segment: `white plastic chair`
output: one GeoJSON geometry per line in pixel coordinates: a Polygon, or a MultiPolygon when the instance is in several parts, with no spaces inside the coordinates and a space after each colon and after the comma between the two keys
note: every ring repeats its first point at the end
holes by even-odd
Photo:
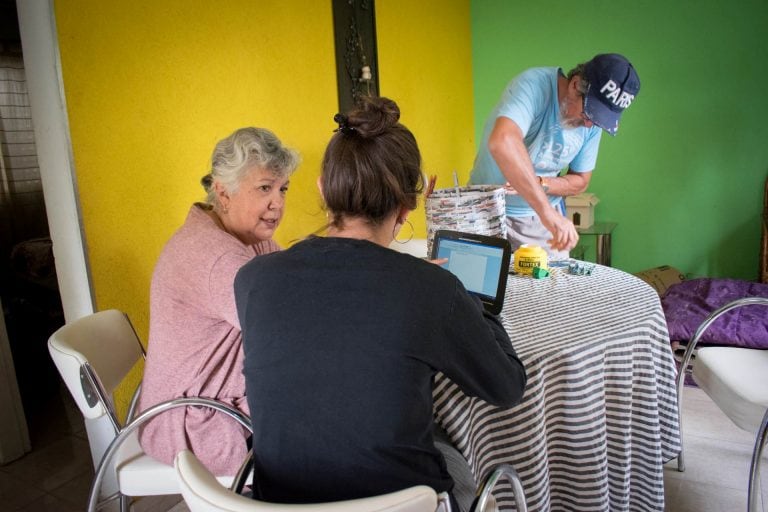
{"type": "MultiPolygon", "coordinates": [[[[430,487],[421,485],[388,494],[360,499],[328,503],[308,504],[280,504],[258,501],[235,493],[223,487],[189,450],[178,453],[175,460],[175,467],[182,495],[191,512],[436,512],[451,512],[450,500],[446,492],[438,494],[430,487]]],[[[477,496],[470,512],[479,511],[490,512],[496,510],[496,505],[490,493],[501,478],[507,478],[512,485],[518,512],[527,512],[521,483],[517,474],[511,466],[502,464],[487,476],[479,488],[477,496]]]]}
{"type": "MultiPolygon", "coordinates": [[[[58,329],[48,340],[49,352],[61,376],[84,417],[91,420],[108,416],[114,430],[114,436],[98,464],[89,495],[87,510],[91,512],[113,499],[119,498],[121,511],[128,511],[129,497],[177,494],[181,492],[173,467],[155,460],[143,452],[138,441],[138,427],[158,414],[176,407],[197,406],[209,407],[228,415],[252,433],[251,420],[238,410],[216,400],[200,398],[181,398],[161,403],[146,410],[134,418],[134,410],[139,392],[136,388],[124,425],[120,422],[114,408],[112,394],[138,361],[144,359],[144,350],[126,314],[116,310],[107,310],[81,318],[58,329]],[[99,502],[100,492],[108,468],[114,468],[118,492],[99,502]]],[[[235,477],[220,477],[221,483],[241,490],[250,467],[248,460],[235,477]]]]}
{"type": "MultiPolygon", "coordinates": [[[[760,459],[766,443],[766,423],[768,419],[768,350],[762,350],[733,347],[697,347],[698,342],[706,330],[722,315],[732,310],[748,305],[759,305],[768,306],[768,298],[756,297],[747,297],[730,302],[713,312],[703,321],[686,347],[677,381],[679,419],[682,426],[682,395],[684,387],[684,380],[695,349],[696,354],[692,370],[693,377],[698,386],[707,393],[716,405],[739,427],[757,434],[753,451],[748,488],[748,512],[756,512],[758,508],[759,493],[758,488],[760,459]]],[[[678,459],[678,471],[684,471],[685,467],[682,438],[681,449],[678,459]]]]}

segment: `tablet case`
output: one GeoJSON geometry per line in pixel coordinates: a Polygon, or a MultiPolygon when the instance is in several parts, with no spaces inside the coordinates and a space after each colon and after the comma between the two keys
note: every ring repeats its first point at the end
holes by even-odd
{"type": "Polygon", "coordinates": [[[493,314],[499,314],[503,307],[505,293],[511,255],[511,247],[507,239],[471,233],[446,230],[439,230],[435,234],[432,246],[431,260],[448,256],[449,261],[444,267],[456,275],[470,294],[477,296],[483,304],[486,310],[493,314]],[[477,278],[481,277],[475,271],[484,270],[481,286],[477,286],[477,278]],[[474,274],[475,279],[468,279],[468,274],[474,274]]]}

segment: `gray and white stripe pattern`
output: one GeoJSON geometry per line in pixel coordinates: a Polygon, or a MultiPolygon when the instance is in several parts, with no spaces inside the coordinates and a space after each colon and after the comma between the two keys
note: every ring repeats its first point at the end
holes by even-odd
{"type": "MultiPolygon", "coordinates": [[[[529,511],[664,511],[663,464],[678,454],[680,442],[675,385],[676,371],[659,297],[646,283],[631,275],[609,267],[597,266],[591,276],[577,276],[558,269],[546,280],[510,275],[501,318],[528,373],[528,384],[522,403],[512,409],[500,409],[475,398],[469,398],[440,373],[437,378],[434,392],[436,417],[465,456],[478,480],[500,462],[512,463],[522,479],[529,511]]],[[[497,497],[504,510],[515,510],[510,488],[501,487],[497,497]]]]}

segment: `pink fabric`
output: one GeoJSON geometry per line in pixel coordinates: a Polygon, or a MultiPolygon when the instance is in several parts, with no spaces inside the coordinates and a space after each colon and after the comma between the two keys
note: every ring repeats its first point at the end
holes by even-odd
{"type": "MultiPolygon", "coordinates": [[[[254,246],[246,246],[233,236],[220,229],[199,205],[193,205],[184,224],[167,243],[157,262],[152,279],[150,295],[150,327],[147,357],[138,409],[143,410],[159,402],[180,397],[206,397],[223,401],[248,413],[242,372],[243,360],[241,333],[235,305],[233,285],[237,271],[255,256],[280,250],[279,245],[270,240],[254,246]]],[[[140,443],[148,455],[171,465],[177,452],[190,448],[215,475],[234,475],[245,458],[247,432],[229,417],[209,409],[180,408],[161,414],[141,429],[140,443]]]]}

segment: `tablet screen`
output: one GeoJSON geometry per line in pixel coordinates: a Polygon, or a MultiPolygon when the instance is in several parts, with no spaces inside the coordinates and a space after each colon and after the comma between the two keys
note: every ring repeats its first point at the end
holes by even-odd
{"type": "Polygon", "coordinates": [[[433,244],[432,259],[447,258],[448,262],[442,266],[453,273],[462,283],[468,292],[478,296],[488,310],[497,315],[502,309],[511,252],[508,241],[504,239],[474,234],[441,230],[436,233],[433,244]]]}

